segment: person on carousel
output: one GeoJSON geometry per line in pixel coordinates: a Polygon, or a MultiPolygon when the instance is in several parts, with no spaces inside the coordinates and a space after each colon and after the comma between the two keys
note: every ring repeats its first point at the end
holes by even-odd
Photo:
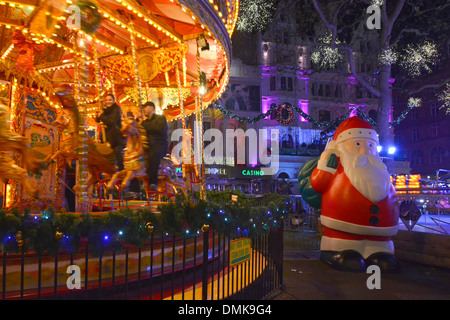
{"type": "Polygon", "coordinates": [[[142,117],[138,117],[138,122],[146,131],[148,143],[148,165],[147,170],[149,189],[152,190],[157,190],[158,172],[161,161],[168,152],[168,130],[167,121],[164,115],[160,115],[156,114],[155,104],[149,100],[143,106],[143,113],[142,117]]]}
{"type": "Polygon", "coordinates": [[[123,153],[125,145],[125,140],[121,132],[122,112],[120,106],[116,103],[115,98],[113,94],[107,94],[105,101],[105,105],[101,114],[96,116],[96,122],[102,122],[105,126],[105,136],[106,140],[114,151],[116,160],[116,164],[119,172],[124,169],[123,158],[123,153]]]}

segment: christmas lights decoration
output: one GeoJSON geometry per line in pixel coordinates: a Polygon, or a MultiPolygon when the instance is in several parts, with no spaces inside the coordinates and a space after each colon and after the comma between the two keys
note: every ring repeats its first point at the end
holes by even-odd
{"type": "Polygon", "coordinates": [[[406,48],[404,53],[401,57],[400,66],[406,70],[411,77],[416,77],[421,76],[424,72],[429,73],[432,71],[431,67],[437,64],[438,60],[438,52],[436,44],[426,40],[423,44],[419,45],[413,45],[409,44],[406,48]]]}
{"type": "MultiPolygon", "coordinates": [[[[410,97],[408,101],[408,105],[407,109],[400,114],[395,120],[389,123],[389,127],[392,127],[397,125],[402,121],[405,119],[408,114],[413,108],[417,108],[420,107],[422,102],[420,98],[416,98],[410,97]]],[[[357,109],[357,114],[360,118],[364,119],[369,122],[372,126],[377,126],[377,122],[368,116],[366,113],[359,109],[357,109]]]]}
{"type": "MultiPolygon", "coordinates": [[[[319,44],[317,44],[314,51],[311,55],[311,61],[320,69],[332,69],[336,68],[339,63],[343,61],[343,55],[340,53],[338,48],[331,47],[332,37],[331,33],[326,35],[319,37],[319,44]]],[[[341,43],[336,37],[335,44],[339,45],[341,43]]]]}
{"type": "Polygon", "coordinates": [[[277,112],[276,117],[278,122],[283,125],[287,125],[291,124],[294,120],[294,115],[292,106],[288,104],[282,104],[277,108],[277,112]]]}
{"type": "MultiPolygon", "coordinates": [[[[265,113],[259,115],[255,117],[251,118],[238,115],[226,109],[217,103],[213,103],[209,107],[216,108],[220,111],[226,116],[233,119],[237,120],[239,122],[254,123],[259,121],[269,116],[280,106],[272,105],[270,109],[265,113]]],[[[297,106],[292,106],[293,109],[309,122],[318,127],[324,129],[329,129],[337,126],[340,122],[344,120],[348,117],[355,107],[350,108],[348,112],[332,121],[324,121],[320,122],[316,120],[307,114],[297,106]]]]}
{"type": "Polygon", "coordinates": [[[236,26],[237,30],[246,32],[250,33],[256,31],[262,31],[270,21],[275,8],[274,4],[272,0],[243,0],[239,2],[239,14],[236,26]]]}
{"type": "Polygon", "coordinates": [[[17,208],[13,208],[8,212],[5,208],[0,209],[0,245],[4,252],[13,252],[34,250],[39,254],[46,252],[53,256],[61,249],[71,252],[78,251],[82,242],[87,242],[90,253],[94,256],[101,256],[105,251],[113,249],[119,250],[128,246],[141,247],[151,239],[152,234],[176,234],[181,237],[189,238],[197,235],[206,226],[213,228],[216,232],[235,237],[265,234],[274,228],[278,228],[279,222],[288,212],[289,200],[284,196],[276,194],[265,194],[258,198],[251,197],[235,191],[213,192],[207,194],[207,200],[198,199],[194,202],[187,200],[182,196],[178,196],[174,202],[163,204],[158,207],[159,215],[148,209],[141,208],[135,211],[128,208],[110,212],[94,218],[90,213],[79,215],[63,212],[56,212],[54,208],[50,207],[38,214],[31,215],[29,210],[25,210],[23,214],[19,212],[17,208]],[[237,196],[237,200],[233,201],[233,196],[237,196]]]}
{"type": "Polygon", "coordinates": [[[385,0],[373,0],[371,1],[372,5],[379,7],[381,7],[383,5],[384,1],[385,0]]]}
{"type": "Polygon", "coordinates": [[[397,52],[392,48],[386,48],[380,53],[379,58],[379,63],[383,65],[392,65],[396,63],[398,59],[399,56],[397,52]]]}
{"type": "Polygon", "coordinates": [[[440,107],[445,109],[447,115],[450,115],[450,83],[448,83],[447,82],[446,87],[442,93],[438,95],[437,96],[439,101],[440,101],[444,104],[440,107]]]}
{"type": "MultiPolygon", "coordinates": [[[[355,110],[360,118],[364,119],[374,126],[378,126],[376,122],[366,114],[366,113],[356,106],[351,107],[345,114],[331,121],[325,121],[319,122],[304,112],[297,106],[291,106],[293,109],[309,122],[319,128],[327,131],[332,129],[338,125],[344,120],[348,118],[351,113],[355,110]]],[[[255,117],[251,118],[238,115],[228,110],[217,103],[213,103],[209,107],[218,109],[223,114],[229,118],[234,119],[241,123],[245,122],[248,123],[255,123],[271,115],[276,110],[280,107],[276,105],[272,105],[268,111],[255,117]]],[[[410,98],[408,102],[408,108],[395,120],[389,123],[390,127],[398,125],[402,121],[403,121],[409,112],[415,107],[421,107],[421,99],[417,98],[410,98]]]]}

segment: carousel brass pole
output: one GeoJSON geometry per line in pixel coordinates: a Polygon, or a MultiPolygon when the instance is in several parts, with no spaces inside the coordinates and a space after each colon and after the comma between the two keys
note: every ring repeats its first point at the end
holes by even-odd
{"type": "Polygon", "coordinates": [[[141,108],[141,113],[143,113],[143,111],[142,107],[144,102],[143,103],[142,94],[142,86],[138,68],[138,61],[136,47],[134,32],[134,25],[132,21],[130,21],[130,29],[129,27],[132,53],[133,62],[134,62],[136,87],[138,95],[138,102],[139,106],[137,107],[141,108]]]}
{"type": "MultiPolygon", "coordinates": [[[[87,171],[87,154],[88,150],[87,143],[87,137],[85,132],[86,116],[86,101],[87,95],[85,86],[80,86],[80,84],[87,83],[88,77],[88,67],[86,59],[86,41],[81,34],[76,34],[75,39],[75,48],[81,50],[81,62],[82,68],[80,73],[79,67],[75,69],[76,76],[78,83],[76,81],[76,86],[78,86],[79,94],[77,95],[78,115],[73,115],[78,117],[78,127],[74,129],[78,131],[78,142],[80,147],[78,152],[79,156],[77,178],[77,187],[78,185],[77,195],[76,212],[86,213],[89,208],[89,203],[88,188],[86,184],[88,172],[87,171]]],[[[80,61],[78,58],[78,50],[75,54],[75,64],[77,65],[80,61]]]]}
{"type": "MultiPolygon", "coordinates": [[[[100,75],[101,65],[100,60],[98,56],[98,52],[96,43],[96,39],[94,36],[92,41],[93,45],[92,47],[93,53],[94,66],[94,70],[96,85],[97,112],[101,112],[102,110],[103,103],[102,98],[102,94],[103,88],[101,82],[101,73],[100,75]]],[[[100,132],[97,132],[97,136],[98,140],[102,142],[106,141],[105,138],[105,131],[103,123],[101,123],[98,130],[96,131],[102,131],[101,134],[102,139],[100,139],[100,132]]],[[[111,81],[112,87],[113,89],[113,85],[111,81]]],[[[114,95],[114,89],[113,91],[112,89],[113,93],[114,95]]]]}
{"type": "MultiPolygon", "coordinates": [[[[205,172],[204,155],[203,132],[203,124],[202,95],[198,90],[198,102],[197,106],[198,108],[197,113],[198,133],[200,145],[201,160],[200,175],[201,184],[200,187],[200,195],[202,200],[206,200],[206,187],[205,172]]],[[[200,64],[200,51],[197,45],[197,65],[198,73],[199,91],[201,86],[200,79],[201,75],[200,64]]]]}
{"type": "Polygon", "coordinates": [[[98,56],[98,52],[96,44],[95,37],[94,36],[92,44],[93,43],[94,44],[92,47],[93,51],[94,67],[95,78],[96,84],[96,89],[97,107],[97,111],[101,112],[102,106],[102,88],[100,71],[101,69],[100,60],[98,56]]]}
{"type": "MultiPolygon", "coordinates": [[[[20,118],[21,122],[20,123],[20,133],[23,137],[25,134],[25,125],[26,115],[27,103],[28,99],[27,98],[27,94],[28,76],[24,76],[23,93],[23,107],[21,111],[20,118]]],[[[20,186],[18,191],[19,211],[22,212],[22,204],[24,193],[23,183],[20,183],[20,186]]],[[[25,160],[23,156],[19,156],[19,162],[21,163],[21,167],[25,166],[24,165],[25,160]]]]}
{"type": "Polygon", "coordinates": [[[186,128],[186,123],[185,118],[186,118],[183,100],[183,95],[181,83],[179,68],[179,67],[178,63],[175,67],[176,73],[176,78],[178,90],[179,100],[179,107],[181,112],[182,122],[182,129],[185,130],[186,128]]]}
{"type": "Polygon", "coordinates": [[[109,79],[108,80],[110,81],[111,85],[111,92],[114,96],[114,97],[116,96],[114,82],[114,78],[113,73],[109,73],[108,76],[109,79]]]}

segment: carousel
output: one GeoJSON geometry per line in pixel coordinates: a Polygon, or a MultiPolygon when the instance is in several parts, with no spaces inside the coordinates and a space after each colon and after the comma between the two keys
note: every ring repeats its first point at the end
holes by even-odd
{"type": "MultiPolygon", "coordinates": [[[[76,212],[91,212],[94,204],[103,201],[109,190],[125,191],[131,179],[137,178],[145,181],[145,169],[139,159],[144,156],[145,140],[135,121],[124,116],[122,130],[127,139],[124,160],[125,169],[119,172],[114,164],[113,151],[105,141],[102,126],[95,121],[96,114],[102,111],[105,95],[113,93],[124,114],[140,115],[142,103],[153,101],[158,114],[164,114],[168,122],[177,121],[188,134],[192,135],[185,122],[188,117],[195,117],[198,132],[202,132],[202,110],[221,96],[228,83],[231,57],[231,38],[238,16],[238,1],[232,0],[103,0],[99,1],[89,0],[19,0],[0,3],[1,54],[0,67],[1,120],[0,135],[0,179],[2,184],[3,208],[26,207],[39,211],[50,205],[58,209],[64,208],[68,184],[65,172],[74,166],[75,187],[69,189],[76,195],[76,212]]],[[[157,193],[170,197],[177,193],[188,194],[196,184],[201,197],[205,197],[203,165],[183,165],[183,179],[178,179],[174,173],[174,167],[179,164],[169,157],[162,160],[157,193]]],[[[192,154],[191,150],[184,150],[184,156],[192,154]]],[[[203,141],[201,135],[195,139],[203,141]]],[[[147,193],[149,199],[154,195],[147,193]]]]}

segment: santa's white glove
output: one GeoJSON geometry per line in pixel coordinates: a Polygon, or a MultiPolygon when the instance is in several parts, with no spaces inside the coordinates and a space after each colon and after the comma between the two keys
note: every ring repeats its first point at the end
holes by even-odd
{"type": "Polygon", "coordinates": [[[317,166],[318,169],[321,170],[332,173],[333,174],[335,173],[338,167],[338,162],[339,152],[337,149],[333,148],[327,148],[327,149],[323,151],[319,159],[317,166]]]}

